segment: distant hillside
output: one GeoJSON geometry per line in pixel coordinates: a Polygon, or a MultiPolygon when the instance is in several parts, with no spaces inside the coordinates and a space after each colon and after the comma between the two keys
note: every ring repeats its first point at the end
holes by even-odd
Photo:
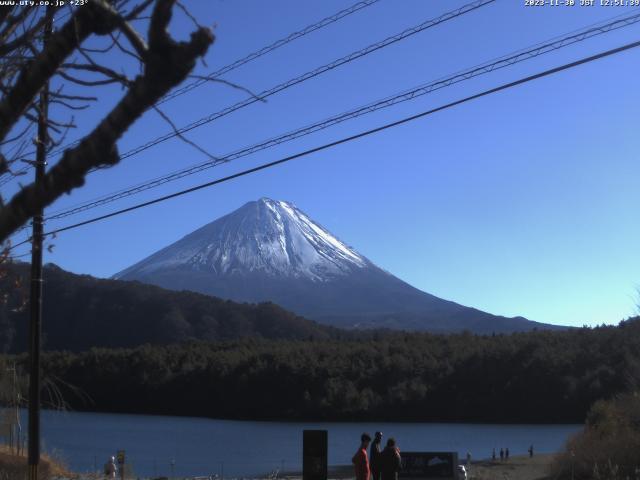
{"type": "MultiPolygon", "coordinates": [[[[46,350],[63,350],[80,351],[95,347],[132,347],[147,343],[154,344],[168,344],[194,340],[215,341],[253,337],[273,339],[325,339],[335,335],[338,330],[304,319],[273,304],[241,304],[191,292],[178,292],[136,282],[99,279],[86,275],[77,275],[50,264],[44,268],[45,284],[43,302],[43,345],[46,350]]],[[[11,300],[0,309],[0,351],[21,352],[27,348],[28,309],[15,309],[21,295],[28,297],[29,264],[19,263],[8,266],[10,273],[0,281],[0,292],[9,294],[11,300]],[[18,289],[15,283],[20,276],[24,280],[18,289]]]]}

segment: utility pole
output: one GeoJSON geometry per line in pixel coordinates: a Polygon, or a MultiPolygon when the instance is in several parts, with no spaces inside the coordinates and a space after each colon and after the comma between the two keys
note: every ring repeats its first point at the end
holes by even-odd
{"type": "Polygon", "coordinates": [[[10,444],[11,452],[15,447],[15,454],[20,456],[21,433],[20,414],[19,410],[20,406],[20,395],[17,383],[17,370],[15,362],[14,365],[6,370],[12,373],[12,393],[13,413],[11,414],[10,433],[10,444]]]}
{"type": "MultiPolygon", "coordinates": [[[[29,419],[28,432],[28,480],[37,480],[40,458],[40,405],[41,383],[40,353],[41,347],[42,284],[43,212],[41,208],[33,217],[33,223],[31,263],[30,306],[29,346],[29,392],[28,415],[29,419]]],[[[37,188],[41,184],[45,174],[48,135],[49,81],[47,81],[40,92],[36,156],[35,167],[35,184],[37,188]]],[[[52,29],[52,21],[53,11],[49,6],[45,14],[48,18],[45,23],[43,39],[43,49],[46,48],[52,29]]]]}

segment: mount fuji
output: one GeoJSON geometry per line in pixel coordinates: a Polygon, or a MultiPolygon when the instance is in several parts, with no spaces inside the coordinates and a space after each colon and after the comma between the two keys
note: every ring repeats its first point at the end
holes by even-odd
{"type": "Polygon", "coordinates": [[[190,290],[236,301],[253,302],[271,301],[308,318],[336,326],[352,328],[384,328],[446,332],[467,330],[478,333],[525,331],[535,328],[559,328],[518,317],[510,318],[494,315],[438,298],[415,288],[380,268],[326,230],[291,203],[263,198],[248,203],[233,212],[210,223],[115,275],[115,279],[134,280],[176,290],[190,290]]]}

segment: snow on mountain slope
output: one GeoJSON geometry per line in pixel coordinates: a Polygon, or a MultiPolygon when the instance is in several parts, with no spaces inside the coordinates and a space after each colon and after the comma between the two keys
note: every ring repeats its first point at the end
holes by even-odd
{"type": "Polygon", "coordinates": [[[175,290],[190,290],[240,302],[273,302],[308,318],[324,323],[346,327],[380,327],[412,330],[451,331],[467,330],[482,333],[520,331],[547,327],[521,318],[509,318],[497,316],[442,299],[417,289],[378,267],[311,219],[291,203],[263,198],[246,204],[235,211],[197,230],[174,243],[115,275],[116,279],[136,280],[175,290]]]}
{"type": "Polygon", "coordinates": [[[259,272],[270,276],[300,278],[323,282],[367,266],[371,263],[335,237],[290,203],[263,198],[256,202],[249,202],[239,209],[203,227],[150,257],[115,275],[115,278],[126,278],[132,274],[145,276],[166,268],[186,267],[198,271],[210,271],[218,275],[241,275],[251,272],[259,272]]]}

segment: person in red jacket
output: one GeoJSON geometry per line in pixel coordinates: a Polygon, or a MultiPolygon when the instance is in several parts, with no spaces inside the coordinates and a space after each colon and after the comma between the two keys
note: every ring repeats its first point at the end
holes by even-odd
{"type": "Polygon", "coordinates": [[[353,457],[352,461],[355,467],[355,474],[356,480],[369,480],[370,474],[370,470],[369,461],[367,453],[367,449],[371,441],[371,437],[366,433],[361,434],[361,444],[358,450],[353,457]]]}

